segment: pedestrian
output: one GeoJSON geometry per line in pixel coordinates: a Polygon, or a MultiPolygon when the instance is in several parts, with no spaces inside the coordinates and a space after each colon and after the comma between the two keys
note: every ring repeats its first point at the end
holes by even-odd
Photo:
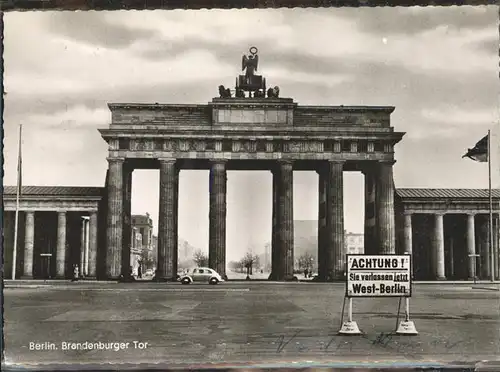
{"type": "Polygon", "coordinates": [[[134,281],[135,279],[133,273],[133,268],[131,265],[129,268],[128,276],[128,280],[130,281],[134,281]]]}
{"type": "Polygon", "coordinates": [[[142,277],[142,271],[141,264],[139,264],[138,269],[138,278],[141,279],[142,277]]]}
{"type": "Polygon", "coordinates": [[[78,265],[74,264],[73,267],[73,276],[72,281],[78,281],[79,277],[79,270],[78,265]]]}

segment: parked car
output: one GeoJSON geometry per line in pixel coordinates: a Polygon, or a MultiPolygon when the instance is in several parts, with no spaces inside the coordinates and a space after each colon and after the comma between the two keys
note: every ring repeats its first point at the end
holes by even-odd
{"type": "Polygon", "coordinates": [[[185,274],[181,275],[179,279],[182,284],[189,284],[195,282],[206,282],[213,285],[217,284],[225,281],[215,270],[208,268],[204,267],[200,267],[186,272],[185,274]]]}

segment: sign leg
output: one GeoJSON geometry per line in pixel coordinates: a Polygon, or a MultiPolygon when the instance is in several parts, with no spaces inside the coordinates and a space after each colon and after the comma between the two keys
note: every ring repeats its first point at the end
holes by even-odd
{"type": "Polygon", "coordinates": [[[344,335],[357,335],[361,334],[361,332],[357,324],[352,318],[352,299],[350,296],[348,299],[348,321],[342,323],[342,326],[338,333],[344,335]]]}
{"type": "Polygon", "coordinates": [[[409,297],[405,297],[405,319],[399,323],[399,325],[397,329],[396,334],[405,335],[417,335],[418,333],[415,326],[414,322],[410,320],[409,309],[409,297]]]}

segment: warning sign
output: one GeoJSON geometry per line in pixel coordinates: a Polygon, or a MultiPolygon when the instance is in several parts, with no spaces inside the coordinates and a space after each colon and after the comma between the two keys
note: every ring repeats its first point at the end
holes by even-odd
{"type": "Polygon", "coordinates": [[[411,297],[411,255],[365,255],[347,254],[347,276],[346,297],[411,297]]]}

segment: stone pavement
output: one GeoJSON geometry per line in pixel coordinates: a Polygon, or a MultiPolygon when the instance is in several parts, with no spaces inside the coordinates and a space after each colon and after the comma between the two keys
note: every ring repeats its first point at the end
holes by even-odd
{"type": "Polygon", "coordinates": [[[398,299],[354,299],[354,318],[365,335],[359,336],[338,336],[344,291],[344,284],[296,283],[256,283],[250,282],[226,283],[216,286],[197,284],[186,286],[174,283],[96,284],[80,282],[57,286],[9,288],[4,289],[5,343],[5,357],[7,363],[166,363],[172,365],[205,365],[211,363],[273,363],[285,361],[326,363],[333,361],[351,362],[367,360],[414,362],[481,360],[498,359],[500,354],[498,292],[459,286],[415,285],[411,305],[411,316],[420,334],[416,336],[392,336],[397,322],[398,299]],[[72,344],[85,342],[100,345],[115,343],[112,350],[71,350],[72,344]],[[38,346],[50,350],[32,350],[38,346]]]}

